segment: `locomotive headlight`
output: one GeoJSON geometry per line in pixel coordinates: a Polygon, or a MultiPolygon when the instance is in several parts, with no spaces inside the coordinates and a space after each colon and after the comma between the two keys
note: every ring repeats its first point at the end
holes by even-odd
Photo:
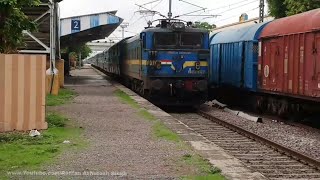
{"type": "Polygon", "coordinates": [[[195,62],[195,68],[196,70],[200,70],[201,66],[200,67],[200,62],[198,61],[199,62],[195,62]]]}
{"type": "Polygon", "coordinates": [[[185,28],[185,24],[182,22],[177,22],[173,24],[173,28],[176,30],[183,30],[185,28]]]}
{"type": "Polygon", "coordinates": [[[156,61],[155,67],[157,68],[155,69],[161,69],[161,61],[156,61]]]}

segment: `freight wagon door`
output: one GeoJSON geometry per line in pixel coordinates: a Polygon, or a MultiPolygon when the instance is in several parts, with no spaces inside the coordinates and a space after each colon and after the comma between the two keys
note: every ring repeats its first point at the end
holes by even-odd
{"type": "Polygon", "coordinates": [[[277,63],[278,47],[276,42],[274,41],[270,41],[265,43],[264,56],[264,60],[262,69],[263,73],[263,84],[266,89],[275,91],[277,84],[277,63]]]}
{"type": "Polygon", "coordinates": [[[219,44],[213,44],[215,45],[211,45],[211,52],[209,66],[209,80],[211,85],[220,85],[220,73],[221,67],[220,69],[221,49],[221,45],[219,44]]]}
{"type": "Polygon", "coordinates": [[[278,73],[279,73],[277,69],[278,65],[278,60],[277,62],[278,58],[277,57],[279,53],[278,51],[278,47],[276,42],[271,42],[271,47],[270,64],[270,72],[269,76],[271,81],[269,82],[272,84],[270,84],[273,89],[276,89],[277,85],[277,81],[278,81],[277,77],[278,73]]]}
{"type": "Polygon", "coordinates": [[[316,90],[314,93],[315,96],[319,97],[320,95],[320,33],[318,33],[317,35],[316,33],[315,46],[313,50],[313,51],[315,58],[315,65],[316,73],[317,87],[315,88],[316,90]]]}

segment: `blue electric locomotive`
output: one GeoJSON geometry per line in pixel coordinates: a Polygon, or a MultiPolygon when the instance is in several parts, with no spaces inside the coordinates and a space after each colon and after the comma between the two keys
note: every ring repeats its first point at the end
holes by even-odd
{"type": "Polygon", "coordinates": [[[149,99],[154,103],[160,105],[168,105],[189,106],[202,104],[207,98],[207,82],[208,68],[207,63],[210,57],[209,46],[209,35],[208,31],[192,27],[191,23],[185,23],[180,20],[166,19],[158,21],[161,22],[155,27],[148,27],[136,36],[122,40],[109,49],[104,69],[109,74],[116,74],[110,71],[110,66],[119,68],[118,74],[127,86],[149,99]]]}

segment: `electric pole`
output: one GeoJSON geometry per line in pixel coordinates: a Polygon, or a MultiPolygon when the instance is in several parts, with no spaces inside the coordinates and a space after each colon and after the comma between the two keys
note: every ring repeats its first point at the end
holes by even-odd
{"type": "Polygon", "coordinates": [[[259,23],[265,22],[264,21],[264,7],[265,5],[264,0],[260,0],[259,11],[259,23]]]}
{"type": "Polygon", "coordinates": [[[122,28],[122,39],[124,39],[124,29],[128,27],[129,25],[129,23],[123,23],[119,26],[122,28]]]}

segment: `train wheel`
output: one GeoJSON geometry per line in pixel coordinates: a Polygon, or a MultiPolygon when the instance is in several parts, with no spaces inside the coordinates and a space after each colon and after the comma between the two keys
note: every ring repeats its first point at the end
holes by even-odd
{"type": "Polygon", "coordinates": [[[288,102],[285,100],[279,100],[278,103],[278,110],[277,112],[278,116],[282,117],[286,117],[288,114],[288,110],[289,110],[288,106],[288,102]]]}
{"type": "Polygon", "coordinates": [[[254,105],[253,106],[253,110],[258,113],[261,114],[262,114],[264,109],[265,109],[265,99],[262,97],[256,97],[256,100],[254,105]]]}

